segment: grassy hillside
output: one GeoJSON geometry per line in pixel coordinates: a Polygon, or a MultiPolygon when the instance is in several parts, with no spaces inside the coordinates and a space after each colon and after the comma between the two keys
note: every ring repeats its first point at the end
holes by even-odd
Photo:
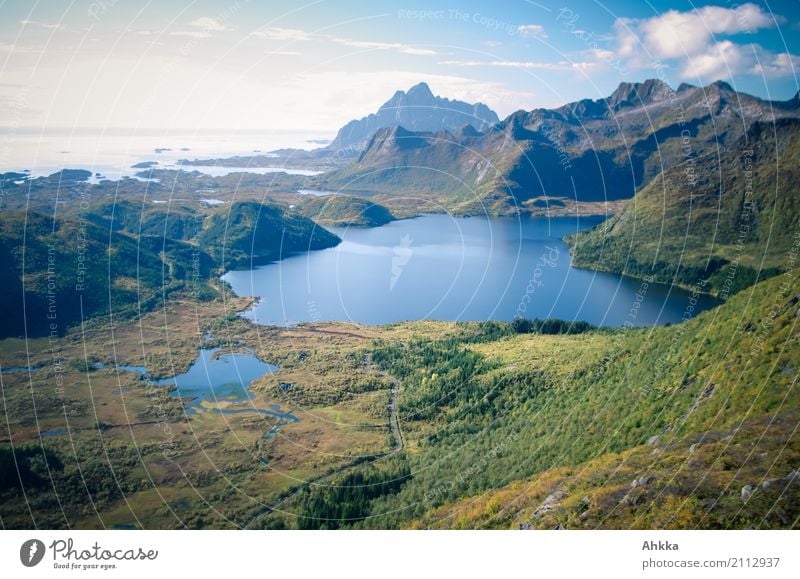
{"type": "MultiPolygon", "coordinates": [[[[735,296],[730,302],[684,325],[631,332],[609,338],[603,356],[581,362],[564,347],[552,354],[534,337],[517,337],[502,345],[484,345],[478,349],[500,364],[537,371],[554,379],[554,386],[530,401],[532,411],[518,423],[518,440],[509,435],[486,449],[509,461],[503,476],[523,479],[505,488],[469,498],[423,515],[418,525],[468,527],[533,527],[694,528],[794,527],[800,515],[800,477],[795,480],[800,441],[795,435],[799,403],[795,370],[800,362],[798,343],[798,269],[735,296]],[[526,480],[519,475],[530,468],[539,474],[526,480]]],[[[470,478],[483,478],[483,474],[470,472],[470,478]]]]}
{"type": "Polygon", "coordinates": [[[152,309],[171,293],[184,290],[195,292],[198,297],[214,295],[204,282],[209,278],[212,265],[211,258],[205,253],[182,242],[148,235],[137,238],[118,233],[96,223],[67,219],[57,219],[39,214],[6,211],[0,220],[0,260],[6,275],[0,291],[1,337],[20,336],[63,335],[70,326],[99,314],[113,313],[118,316],[127,316],[152,309]]]}
{"type": "MultiPolygon", "coordinates": [[[[800,350],[797,346],[800,270],[794,269],[733,297],[725,305],[678,326],[622,330],[574,329],[555,323],[516,324],[516,329],[555,333],[516,333],[513,324],[420,322],[373,327],[350,324],[307,324],[290,328],[257,327],[234,313],[247,304],[171,300],[165,309],[114,326],[94,325],[61,341],[65,381],[73,385],[61,398],[52,396],[52,371],[3,375],[7,437],[0,440],[0,465],[10,465],[9,443],[12,439],[28,499],[14,477],[0,477],[0,514],[6,527],[99,527],[117,524],[153,528],[202,528],[499,527],[790,528],[798,526],[797,465],[800,449],[796,435],[800,350]],[[199,339],[210,334],[215,344],[250,352],[280,368],[255,382],[253,400],[208,402],[187,415],[184,401],[130,373],[115,371],[113,363],[147,364],[159,376],[184,371],[195,357],[199,339]],[[220,408],[271,408],[273,403],[296,414],[301,421],[281,427],[280,435],[265,437],[275,425],[274,417],[214,412],[220,408]],[[390,428],[394,391],[400,435],[390,428]],[[52,434],[68,425],[71,436],[52,434]],[[165,440],[164,423],[175,435],[165,440]]],[[[8,340],[0,342],[7,365],[51,364],[49,340],[8,340]]]]}
{"type": "Polygon", "coordinates": [[[324,196],[317,196],[307,195],[297,206],[299,212],[317,223],[328,226],[352,226],[375,227],[391,222],[396,219],[389,210],[380,205],[368,200],[355,197],[338,195],[324,196]]]}
{"type": "Polygon", "coordinates": [[[796,244],[800,219],[800,119],[784,119],[771,123],[755,123],[745,136],[717,156],[708,155],[668,170],[638,193],[621,212],[593,230],[574,235],[571,239],[575,264],[581,267],[618,272],[638,277],[651,277],[657,281],[690,285],[708,279],[706,290],[727,296],[754,283],[759,275],[763,279],[786,267],[792,246],[796,244]]]}
{"type": "MultiPolygon", "coordinates": [[[[189,293],[199,299],[209,299],[217,293],[209,284],[213,270],[279,259],[293,253],[334,246],[340,239],[307,218],[286,212],[279,206],[254,202],[240,202],[209,215],[184,202],[167,205],[140,204],[122,201],[92,203],[84,213],[73,211],[55,219],[39,213],[7,210],[0,217],[0,261],[7,275],[0,292],[0,314],[4,321],[0,330],[0,338],[25,336],[34,337],[51,334],[62,335],[75,324],[101,314],[131,316],[150,311],[175,292],[189,293]]],[[[366,213],[377,219],[381,211],[365,208],[366,213]]]]}
{"type": "MultiPolygon", "coordinates": [[[[573,335],[508,334],[505,325],[486,326],[465,336],[386,343],[372,351],[372,360],[403,385],[398,400],[405,450],[364,468],[363,479],[381,482],[384,493],[331,495],[328,489],[349,484],[355,470],[298,496],[286,509],[310,515],[319,508],[316,527],[497,526],[677,527],[791,527],[797,524],[799,479],[790,479],[800,457],[800,442],[794,434],[800,397],[796,385],[800,356],[797,346],[800,271],[794,270],[735,296],[725,305],[678,326],[573,335]],[[547,506],[537,517],[532,515],[547,495],[560,491],[547,506]],[[344,520],[336,501],[345,501],[352,520],[344,520]],[[742,501],[742,487],[753,488],[752,501],[742,501]],[[529,488],[518,506],[512,495],[529,488]],[[409,471],[395,480],[394,473],[409,471]]],[[[272,516],[286,525],[310,525],[306,518],[272,516]]]]}
{"type": "Polygon", "coordinates": [[[747,419],[735,428],[721,429],[673,440],[657,447],[642,445],[626,451],[609,453],[578,465],[550,469],[532,478],[513,482],[503,488],[465,499],[432,512],[412,524],[413,528],[460,529],[486,528],[507,529],[689,529],[797,528],[800,498],[800,473],[797,469],[800,446],[791,434],[800,416],[795,410],[780,415],[747,419]]]}
{"type": "Polygon", "coordinates": [[[145,235],[165,237],[169,239],[188,241],[195,237],[202,229],[205,216],[192,207],[189,203],[172,202],[168,204],[154,204],[147,202],[136,203],[123,199],[112,202],[100,203],[92,209],[88,217],[92,221],[109,228],[113,227],[114,231],[119,231],[134,235],[145,235]]]}
{"type": "Polygon", "coordinates": [[[255,202],[236,202],[229,208],[220,209],[209,217],[205,228],[197,238],[199,245],[207,250],[225,267],[238,267],[274,261],[295,253],[332,247],[340,242],[339,238],[305,217],[288,212],[281,207],[255,202]]]}

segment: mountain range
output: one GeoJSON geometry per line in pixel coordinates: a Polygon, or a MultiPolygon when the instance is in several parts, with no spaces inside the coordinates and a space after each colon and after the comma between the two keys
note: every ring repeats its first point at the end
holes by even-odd
{"type": "MultiPolygon", "coordinates": [[[[196,172],[150,168],[158,180],[87,183],[88,172],[65,170],[42,179],[11,172],[0,176],[8,206],[0,214],[0,261],[8,274],[0,291],[3,398],[4,439],[0,440],[0,520],[5,528],[236,528],[793,529],[800,520],[800,463],[797,325],[800,305],[800,98],[774,103],[736,92],[726,83],[672,89],[658,80],[623,85],[606,99],[581,101],[556,109],[519,112],[493,124],[418,131],[400,124],[376,129],[350,165],[314,179],[319,190],[298,200],[304,181],[284,174],[287,197],[266,199],[273,177],[242,173],[216,178],[196,172]],[[689,295],[682,323],[655,327],[603,328],[562,320],[447,322],[424,320],[370,327],[349,322],[313,322],[285,327],[256,325],[239,313],[251,300],[233,296],[219,273],[339,244],[341,239],[317,224],[375,226],[434,207],[437,211],[509,213],[560,195],[578,200],[622,198],[620,211],[598,226],[570,237],[573,264],[718,292],[727,302],[698,315],[689,295]],[[243,398],[207,399],[152,380],[189,370],[199,347],[275,363],[274,370],[253,381],[243,398]],[[332,195],[326,182],[361,196],[332,195]],[[125,367],[147,366],[146,380],[125,367]]],[[[642,282],[633,309],[649,290],[642,282]]]]}
{"type": "Polygon", "coordinates": [[[472,104],[458,100],[452,100],[434,95],[426,83],[422,82],[410,88],[407,92],[399,90],[374,113],[360,119],[351,121],[341,128],[328,148],[335,150],[350,148],[362,149],[377,130],[399,126],[415,131],[452,131],[469,124],[483,130],[500,121],[497,114],[483,103],[472,104]]]}
{"type": "Polygon", "coordinates": [[[701,283],[700,289],[726,297],[792,265],[789,258],[800,242],[797,230],[800,214],[800,118],[753,122],[744,134],[728,143],[721,143],[717,151],[668,167],[626,203],[622,211],[594,229],[570,237],[575,266],[611,271],[653,280],[690,286],[701,283]]]}
{"type": "Polygon", "coordinates": [[[753,122],[770,122],[783,118],[800,116],[800,95],[784,102],[768,101],[736,91],[722,80],[703,87],[681,84],[676,91],[660,80],[653,79],[640,83],[623,83],[607,98],[596,100],[584,99],[558,108],[516,112],[487,128],[466,123],[459,128],[421,131],[399,124],[378,129],[352,164],[322,177],[326,186],[365,194],[410,192],[433,197],[456,213],[513,213],[540,198],[565,197],[580,201],[627,200],[663,171],[690,159],[717,152],[742,137],[753,122]]]}

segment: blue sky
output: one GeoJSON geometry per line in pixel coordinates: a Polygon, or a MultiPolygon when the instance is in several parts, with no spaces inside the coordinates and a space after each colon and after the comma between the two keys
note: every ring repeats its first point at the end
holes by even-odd
{"type": "Polygon", "coordinates": [[[72,2],[3,2],[0,6],[0,96],[6,114],[1,125],[45,127],[140,127],[334,130],[349,119],[369,113],[394,93],[424,79],[440,96],[485,102],[503,116],[518,109],[557,106],[574,100],[608,96],[620,82],[660,78],[675,87],[682,82],[701,85],[722,78],[744,92],[783,101],[797,93],[800,62],[800,4],[796,1],[741,3],[732,2],[536,1],[339,1],[301,2],[210,1],[133,3],[122,0],[76,0],[72,2]]]}

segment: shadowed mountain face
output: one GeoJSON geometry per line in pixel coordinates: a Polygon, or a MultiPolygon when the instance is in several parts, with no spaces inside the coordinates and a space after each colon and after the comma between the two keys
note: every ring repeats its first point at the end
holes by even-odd
{"type": "Polygon", "coordinates": [[[787,118],[769,122],[756,122],[738,139],[719,148],[718,153],[702,156],[666,170],[637,193],[621,212],[593,230],[572,237],[574,263],[581,267],[618,272],[663,282],[690,285],[703,281],[704,289],[726,297],[791,265],[790,258],[798,242],[797,229],[800,216],[800,119],[787,118]]]}
{"type": "Polygon", "coordinates": [[[203,250],[162,235],[141,234],[138,238],[119,232],[123,228],[120,223],[97,216],[82,222],[76,219],[64,219],[33,212],[4,211],[0,220],[0,262],[5,273],[4,282],[0,287],[0,338],[23,336],[27,338],[63,335],[70,326],[84,322],[92,317],[113,314],[120,319],[158,308],[170,294],[188,290],[195,280],[205,299],[216,294],[200,282],[209,278],[213,265],[211,257],[203,250]]]}
{"type": "Polygon", "coordinates": [[[340,149],[351,147],[361,149],[379,129],[400,126],[413,131],[455,130],[468,124],[472,125],[482,130],[499,121],[497,114],[482,103],[472,104],[457,100],[452,100],[435,96],[426,83],[419,83],[406,92],[400,90],[375,113],[358,120],[351,121],[340,130],[329,148],[340,149]]]}
{"type": "MultiPolygon", "coordinates": [[[[0,289],[0,338],[64,335],[71,327],[95,317],[113,315],[119,319],[127,319],[162,307],[173,296],[190,295],[202,301],[217,297],[217,289],[207,283],[219,269],[278,260],[293,254],[335,246],[341,240],[309,219],[275,204],[243,201],[205,213],[179,203],[172,207],[122,200],[112,203],[102,201],[91,205],[83,219],[69,214],[57,218],[33,211],[7,210],[0,213],[0,265],[6,275],[0,289]]],[[[328,206],[317,207],[316,212],[331,221],[392,219],[391,215],[378,205],[364,203],[362,207],[343,198],[328,206]]],[[[30,187],[43,187],[37,181],[30,187]]]]}
{"type": "Polygon", "coordinates": [[[658,79],[639,83],[622,83],[607,99],[583,100],[557,108],[517,112],[480,132],[470,129],[419,132],[408,126],[378,129],[354,164],[328,177],[332,185],[357,190],[390,193],[401,189],[422,194],[435,194],[454,211],[467,213],[486,210],[495,213],[513,212],[519,204],[544,195],[574,198],[579,201],[597,201],[629,198],[661,172],[695,157],[714,153],[740,139],[755,121],[768,122],[783,118],[800,116],[800,97],[784,102],[772,102],[734,91],[728,84],[719,81],[704,88],[683,84],[676,91],[658,79]]]}
{"type": "Polygon", "coordinates": [[[212,214],[209,218],[205,228],[198,237],[199,244],[208,250],[215,259],[225,267],[242,267],[275,261],[294,254],[336,246],[341,241],[337,236],[318,226],[308,218],[290,213],[280,206],[249,201],[235,202],[231,207],[212,214]]]}

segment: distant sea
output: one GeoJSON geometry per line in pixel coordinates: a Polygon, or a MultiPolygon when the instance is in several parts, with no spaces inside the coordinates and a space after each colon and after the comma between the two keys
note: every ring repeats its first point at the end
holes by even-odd
{"type": "Polygon", "coordinates": [[[214,158],[266,153],[279,148],[315,149],[322,146],[335,135],[308,131],[259,131],[219,130],[111,129],[68,129],[44,130],[29,128],[7,128],[0,128],[0,172],[29,170],[32,176],[48,175],[65,168],[90,170],[113,180],[143,170],[131,168],[133,164],[149,161],[157,161],[163,165],[172,165],[180,159],[214,158]]]}

